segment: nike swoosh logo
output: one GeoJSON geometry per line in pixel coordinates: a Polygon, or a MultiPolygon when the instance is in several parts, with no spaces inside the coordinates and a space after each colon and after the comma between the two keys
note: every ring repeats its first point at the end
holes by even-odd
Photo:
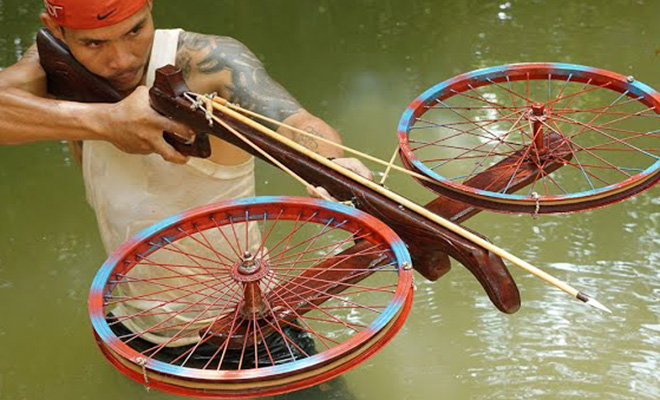
{"type": "Polygon", "coordinates": [[[113,10],[103,15],[102,14],[98,14],[97,17],[98,20],[103,20],[107,18],[111,15],[117,10],[115,9],[113,9],[113,10]]]}

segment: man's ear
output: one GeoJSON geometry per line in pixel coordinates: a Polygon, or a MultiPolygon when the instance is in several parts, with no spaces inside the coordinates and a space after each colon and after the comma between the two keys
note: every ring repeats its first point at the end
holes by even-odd
{"type": "Polygon", "coordinates": [[[63,41],[65,41],[63,34],[63,30],[62,30],[61,26],[54,21],[51,16],[44,12],[39,15],[40,19],[44,27],[45,27],[57,38],[63,41]]]}

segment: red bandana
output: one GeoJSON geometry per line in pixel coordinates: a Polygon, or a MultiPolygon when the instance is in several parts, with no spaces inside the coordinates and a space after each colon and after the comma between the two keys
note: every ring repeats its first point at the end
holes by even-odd
{"type": "Polygon", "coordinates": [[[46,11],[58,24],[71,29],[92,29],[104,27],[116,24],[124,20],[139,11],[148,0],[44,0],[46,11]]]}

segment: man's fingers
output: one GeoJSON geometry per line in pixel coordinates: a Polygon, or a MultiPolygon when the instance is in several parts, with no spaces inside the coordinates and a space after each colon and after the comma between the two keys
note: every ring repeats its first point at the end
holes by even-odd
{"type": "Polygon", "coordinates": [[[155,151],[162,156],[164,160],[177,164],[185,164],[188,160],[188,158],[175,150],[173,147],[168,144],[163,140],[157,142],[155,147],[155,151]]]}
{"type": "Polygon", "coordinates": [[[170,132],[183,140],[180,140],[185,143],[190,143],[194,140],[195,136],[195,131],[190,128],[184,124],[169,119],[164,117],[160,117],[163,131],[170,132]]]}

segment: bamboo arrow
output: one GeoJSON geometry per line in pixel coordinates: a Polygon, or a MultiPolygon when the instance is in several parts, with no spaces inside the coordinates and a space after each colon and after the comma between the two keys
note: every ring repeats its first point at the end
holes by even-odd
{"type": "MultiPolygon", "coordinates": [[[[577,299],[594,308],[610,313],[610,310],[594,298],[578,290],[540,269],[503,249],[470,232],[462,227],[430,211],[416,203],[396,193],[391,191],[364,177],[333,162],[286,137],[266,127],[238,112],[220,103],[224,101],[226,105],[226,100],[219,98],[210,99],[204,96],[194,94],[207,108],[200,106],[202,110],[208,113],[211,107],[219,112],[257,130],[266,135],[303,154],[319,163],[388,198],[451,231],[484,248],[517,266],[577,299]]],[[[223,121],[211,113],[209,117],[218,122],[223,121]]],[[[249,139],[242,137],[244,141],[249,139]]]]}

